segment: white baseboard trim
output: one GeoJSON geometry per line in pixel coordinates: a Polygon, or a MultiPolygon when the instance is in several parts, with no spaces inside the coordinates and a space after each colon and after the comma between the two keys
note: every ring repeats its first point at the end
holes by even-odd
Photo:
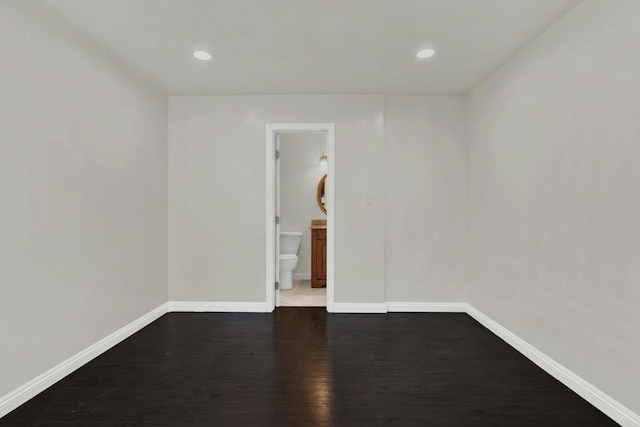
{"type": "Polygon", "coordinates": [[[466,312],[472,317],[488,329],[537,365],[618,423],[625,427],[640,427],[640,416],[624,406],[600,390],[525,341],[489,317],[479,311],[469,304],[465,304],[467,307],[466,312]]]}
{"type": "Polygon", "coordinates": [[[264,313],[266,310],[266,302],[218,302],[196,301],[170,301],[168,304],[168,311],[171,312],[260,312],[264,313]]]}
{"type": "Polygon", "coordinates": [[[334,313],[387,313],[387,307],[386,303],[334,303],[333,310],[334,313]]]}
{"type": "Polygon", "coordinates": [[[167,305],[166,303],[144,315],[92,345],[83,350],[9,393],[0,398],[0,418],[4,416],[46,389],[55,383],[92,360],[149,324],[156,320],[167,312],[167,305]]]}
{"type": "Polygon", "coordinates": [[[388,312],[447,312],[458,313],[467,311],[467,303],[427,303],[405,302],[388,302],[387,304],[388,312]]]}
{"type": "MultiPolygon", "coordinates": [[[[390,302],[388,303],[335,303],[332,311],[338,313],[376,313],[399,312],[465,312],[537,365],[604,413],[624,427],[640,427],[640,416],[557,362],[469,304],[463,303],[436,303],[390,302]]],[[[40,375],[22,386],[0,398],[0,418],[7,414],[71,373],[157,319],[167,312],[266,312],[266,302],[205,302],[171,301],[160,306],[40,375]]]]}
{"type": "Polygon", "coordinates": [[[293,280],[310,280],[311,278],[311,273],[296,273],[294,272],[292,276],[293,280]]]}

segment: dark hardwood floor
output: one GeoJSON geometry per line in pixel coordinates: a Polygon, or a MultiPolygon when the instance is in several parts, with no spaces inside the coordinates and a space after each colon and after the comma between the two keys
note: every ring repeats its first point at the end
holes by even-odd
{"type": "Polygon", "coordinates": [[[609,426],[618,425],[533,364],[466,314],[327,314],[324,308],[280,308],[274,314],[224,313],[174,313],[166,315],[72,374],[0,420],[0,426],[392,426],[563,426],[609,426]]]}

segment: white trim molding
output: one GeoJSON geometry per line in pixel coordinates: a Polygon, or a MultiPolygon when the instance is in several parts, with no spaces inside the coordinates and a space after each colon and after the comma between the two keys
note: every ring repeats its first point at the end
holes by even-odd
{"type": "Polygon", "coordinates": [[[334,303],[334,312],[337,313],[387,313],[387,303],[334,303]]]}
{"type": "Polygon", "coordinates": [[[335,123],[266,123],[266,173],[265,177],[266,207],[266,312],[274,311],[276,305],[274,287],[276,275],[275,267],[276,263],[275,244],[275,185],[275,157],[276,135],[288,133],[301,133],[308,132],[325,134],[326,138],[327,172],[327,177],[325,185],[327,216],[327,264],[326,268],[327,312],[334,312],[334,280],[335,262],[334,258],[335,248],[335,212],[337,200],[335,189],[335,123]]]}
{"type": "Polygon", "coordinates": [[[298,273],[294,272],[292,276],[293,280],[310,280],[311,278],[311,273],[298,273]]]}
{"type": "MultiPolygon", "coordinates": [[[[622,426],[627,427],[640,427],[640,416],[557,362],[469,304],[465,303],[428,303],[406,302],[390,302],[386,303],[334,303],[335,313],[378,313],[383,314],[389,312],[443,312],[466,313],[534,363],[622,426]]],[[[22,386],[0,398],[0,417],[4,416],[60,380],[168,312],[269,312],[266,302],[206,302],[172,301],[160,306],[40,375],[22,386]]]]}
{"type": "Polygon", "coordinates": [[[427,303],[405,302],[387,302],[388,312],[440,312],[463,313],[467,311],[467,303],[427,303]]]}
{"type": "Polygon", "coordinates": [[[49,387],[124,340],[167,313],[168,304],[165,303],[130,323],[57,365],[13,391],[0,398],[0,418],[17,408],[49,387]]]}
{"type": "Polygon", "coordinates": [[[541,368],[615,421],[625,427],[640,427],[640,415],[636,414],[596,387],[583,379],[536,348],[469,304],[465,304],[467,307],[465,312],[489,330],[541,368]]]}
{"type": "Polygon", "coordinates": [[[218,302],[196,301],[172,301],[168,303],[168,311],[171,312],[263,312],[267,311],[265,302],[218,302]]]}

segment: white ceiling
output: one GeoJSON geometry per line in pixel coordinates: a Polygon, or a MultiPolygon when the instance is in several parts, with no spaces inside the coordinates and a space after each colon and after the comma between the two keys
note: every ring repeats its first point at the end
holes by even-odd
{"type": "Polygon", "coordinates": [[[467,92],[580,1],[578,0],[39,0],[40,5],[58,18],[91,37],[173,95],[253,94],[462,94],[467,92]],[[422,62],[415,59],[415,52],[422,47],[435,47],[438,51],[436,57],[422,62]],[[191,55],[196,48],[212,52],[213,61],[198,62],[191,55]]]}

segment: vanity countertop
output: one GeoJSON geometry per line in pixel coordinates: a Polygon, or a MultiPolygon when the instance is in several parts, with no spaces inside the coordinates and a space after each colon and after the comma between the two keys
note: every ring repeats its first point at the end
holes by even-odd
{"type": "Polygon", "coordinates": [[[311,222],[310,229],[325,229],[327,228],[326,223],[326,219],[312,219],[311,222]]]}

